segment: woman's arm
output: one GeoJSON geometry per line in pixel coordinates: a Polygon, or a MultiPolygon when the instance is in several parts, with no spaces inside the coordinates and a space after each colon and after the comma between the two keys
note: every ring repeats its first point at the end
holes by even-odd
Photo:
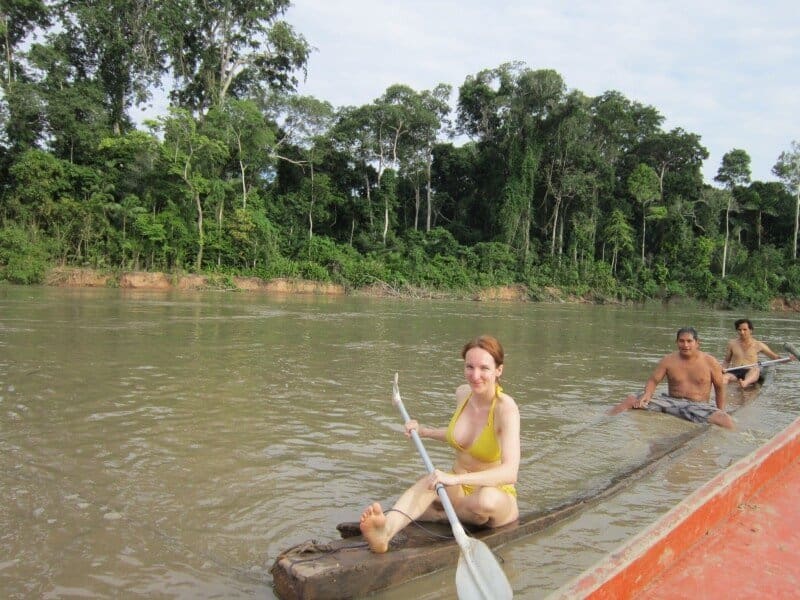
{"type": "Polygon", "coordinates": [[[447,428],[435,428],[423,426],[420,426],[418,432],[421,437],[432,439],[440,441],[446,441],[447,428]]]}

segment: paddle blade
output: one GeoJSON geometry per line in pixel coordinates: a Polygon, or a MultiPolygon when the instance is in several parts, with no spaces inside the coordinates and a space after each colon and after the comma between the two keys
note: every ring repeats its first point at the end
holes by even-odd
{"type": "Polygon", "coordinates": [[[456,587],[459,600],[504,600],[513,598],[513,591],[507,578],[496,558],[487,545],[480,541],[473,538],[467,538],[466,542],[461,546],[461,552],[456,573],[456,587]]]}
{"type": "Polygon", "coordinates": [[[800,354],[797,348],[793,345],[787,342],[785,343],[784,344],[784,348],[789,352],[796,358],[800,361],[800,354]]]}

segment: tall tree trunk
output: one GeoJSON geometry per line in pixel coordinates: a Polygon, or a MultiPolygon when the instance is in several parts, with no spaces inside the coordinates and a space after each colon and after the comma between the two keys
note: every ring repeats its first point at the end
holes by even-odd
{"type": "MultiPolygon", "coordinates": [[[[246,177],[246,167],[243,160],[240,158],[239,161],[239,165],[241,177],[242,191],[242,208],[246,209],[247,198],[246,177]]],[[[237,135],[237,143],[239,155],[241,157],[243,156],[243,151],[241,141],[241,136],[237,135]]]]}
{"type": "Polygon", "coordinates": [[[389,224],[389,209],[388,194],[385,199],[384,214],[384,226],[382,234],[383,245],[386,246],[386,240],[388,232],[389,224]]]}
{"type": "MultiPolygon", "coordinates": [[[[220,240],[222,239],[224,216],[224,206],[225,200],[223,195],[220,199],[216,213],[217,223],[217,239],[220,240]]],[[[222,263],[221,258],[222,253],[219,249],[217,252],[217,266],[221,267],[222,263]]]]}
{"type": "Polygon", "coordinates": [[[645,246],[646,224],[646,217],[645,206],[643,203],[643,218],[642,237],[641,256],[642,264],[646,263],[645,262],[645,246]]]}
{"type": "Polygon", "coordinates": [[[201,269],[203,255],[204,241],[203,218],[203,214],[202,205],[199,192],[195,190],[193,193],[197,214],[198,238],[198,251],[196,261],[196,266],[198,273],[201,269]]]}
{"type": "Polygon", "coordinates": [[[313,210],[315,199],[314,174],[313,163],[310,163],[311,194],[309,210],[308,216],[309,224],[309,239],[313,238],[313,210]]]}
{"type": "Polygon", "coordinates": [[[524,245],[523,254],[523,258],[526,263],[529,254],[531,242],[530,241],[530,234],[532,217],[531,216],[531,209],[530,198],[528,205],[525,218],[523,220],[523,247],[524,245]]]}
{"type": "Polygon", "coordinates": [[[797,259],[798,234],[798,230],[800,227],[800,187],[798,187],[798,191],[796,200],[795,223],[793,241],[793,259],[797,259]]]}
{"type": "Polygon", "coordinates": [[[757,230],[757,247],[760,251],[761,247],[762,231],[762,211],[758,211],[757,216],[757,222],[756,226],[757,230]]]}
{"type": "Polygon", "coordinates": [[[5,34],[4,39],[6,54],[5,61],[6,59],[7,73],[6,84],[10,84],[13,79],[13,50],[9,34],[10,24],[8,15],[3,14],[3,30],[5,34]]]}
{"type": "Polygon", "coordinates": [[[372,233],[373,221],[372,209],[371,204],[371,194],[369,176],[365,173],[365,188],[367,200],[368,208],[368,215],[369,221],[370,233],[372,233]]]}
{"type": "Polygon", "coordinates": [[[421,203],[420,190],[418,185],[415,185],[414,192],[415,190],[415,200],[414,221],[414,225],[413,227],[414,231],[418,231],[418,224],[420,204],[421,203]]]}
{"type": "Polygon", "coordinates": [[[433,160],[431,148],[429,146],[428,150],[426,164],[426,200],[427,204],[426,227],[426,233],[430,232],[432,223],[432,187],[431,182],[432,172],[432,160],[433,160]]]}
{"type": "Polygon", "coordinates": [[[551,238],[551,256],[555,256],[556,252],[556,241],[559,222],[559,212],[561,201],[561,196],[555,196],[555,200],[553,208],[553,226],[551,238]]]}
{"type": "Polygon", "coordinates": [[[726,278],[726,266],[728,249],[729,239],[729,216],[731,208],[732,198],[732,194],[728,201],[725,216],[725,238],[723,254],[722,269],[722,278],[726,278]]]}

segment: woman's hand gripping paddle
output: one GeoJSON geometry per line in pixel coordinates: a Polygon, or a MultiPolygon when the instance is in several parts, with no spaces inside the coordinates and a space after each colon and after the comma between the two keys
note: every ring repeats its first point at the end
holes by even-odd
{"type": "MultiPolygon", "coordinates": [[[[438,482],[436,490],[450,523],[455,539],[461,551],[456,573],[456,587],[459,600],[484,600],[509,599],[513,597],[513,592],[506,576],[492,552],[485,543],[468,536],[460,522],[443,485],[438,482]]],[[[433,473],[434,467],[416,430],[411,430],[411,436],[428,472],[433,473]]],[[[399,410],[405,422],[409,422],[410,418],[404,406],[399,392],[398,377],[396,372],[393,387],[393,402],[399,410]]]]}

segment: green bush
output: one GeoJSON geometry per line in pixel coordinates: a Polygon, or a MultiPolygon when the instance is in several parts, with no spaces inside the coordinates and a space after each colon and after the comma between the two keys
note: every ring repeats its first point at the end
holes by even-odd
{"type": "Polygon", "coordinates": [[[436,255],[415,271],[413,282],[419,285],[445,289],[451,289],[462,290],[473,286],[473,281],[468,270],[453,256],[436,255]]]}
{"type": "Polygon", "coordinates": [[[785,277],[781,284],[779,291],[788,297],[793,298],[800,297],[800,265],[794,264],[786,268],[784,272],[785,277]]]}
{"type": "Polygon", "coordinates": [[[298,263],[299,273],[300,277],[307,280],[327,282],[331,281],[330,271],[323,266],[317,263],[310,261],[299,261],[298,263]]]}
{"type": "Polygon", "coordinates": [[[456,256],[461,248],[459,243],[449,231],[441,227],[437,227],[430,230],[424,237],[424,242],[426,253],[429,257],[434,257],[437,255],[456,256]]]}
{"type": "Polygon", "coordinates": [[[726,282],[728,294],[728,302],[731,307],[741,307],[752,306],[760,308],[768,308],[770,297],[763,288],[761,289],[751,281],[742,281],[736,278],[728,278],[726,282]]]}
{"type": "Polygon", "coordinates": [[[664,287],[663,293],[666,298],[677,297],[685,297],[689,295],[687,289],[683,283],[678,281],[671,280],[667,282],[664,287]]]}
{"type": "Polygon", "coordinates": [[[517,279],[517,260],[512,250],[507,244],[498,242],[481,242],[474,245],[469,254],[470,258],[474,257],[475,262],[469,261],[470,267],[475,270],[478,277],[477,283],[482,286],[503,285],[514,283],[517,279]]]}
{"type": "Polygon", "coordinates": [[[301,276],[301,271],[299,265],[294,261],[279,254],[275,253],[269,259],[265,266],[255,269],[256,275],[266,280],[278,278],[296,278],[301,276]]]}
{"type": "Polygon", "coordinates": [[[43,244],[32,241],[26,231],[14,224],[0,229],[0,276],[9,282],[21,284],[37,284],[43,282],[49,263],[49,254],[43,244]]]}
{"type": "Polygon", "coordinates": [[[394,276],[388,266],[381,261],[371,257],[364,257],[347,261],[343,266],[342,274],[347,285],[356,288],[363,287],[379,281],[389,283],[395,283],[402,282],[402,278],[398,278],[394,276]]]}

